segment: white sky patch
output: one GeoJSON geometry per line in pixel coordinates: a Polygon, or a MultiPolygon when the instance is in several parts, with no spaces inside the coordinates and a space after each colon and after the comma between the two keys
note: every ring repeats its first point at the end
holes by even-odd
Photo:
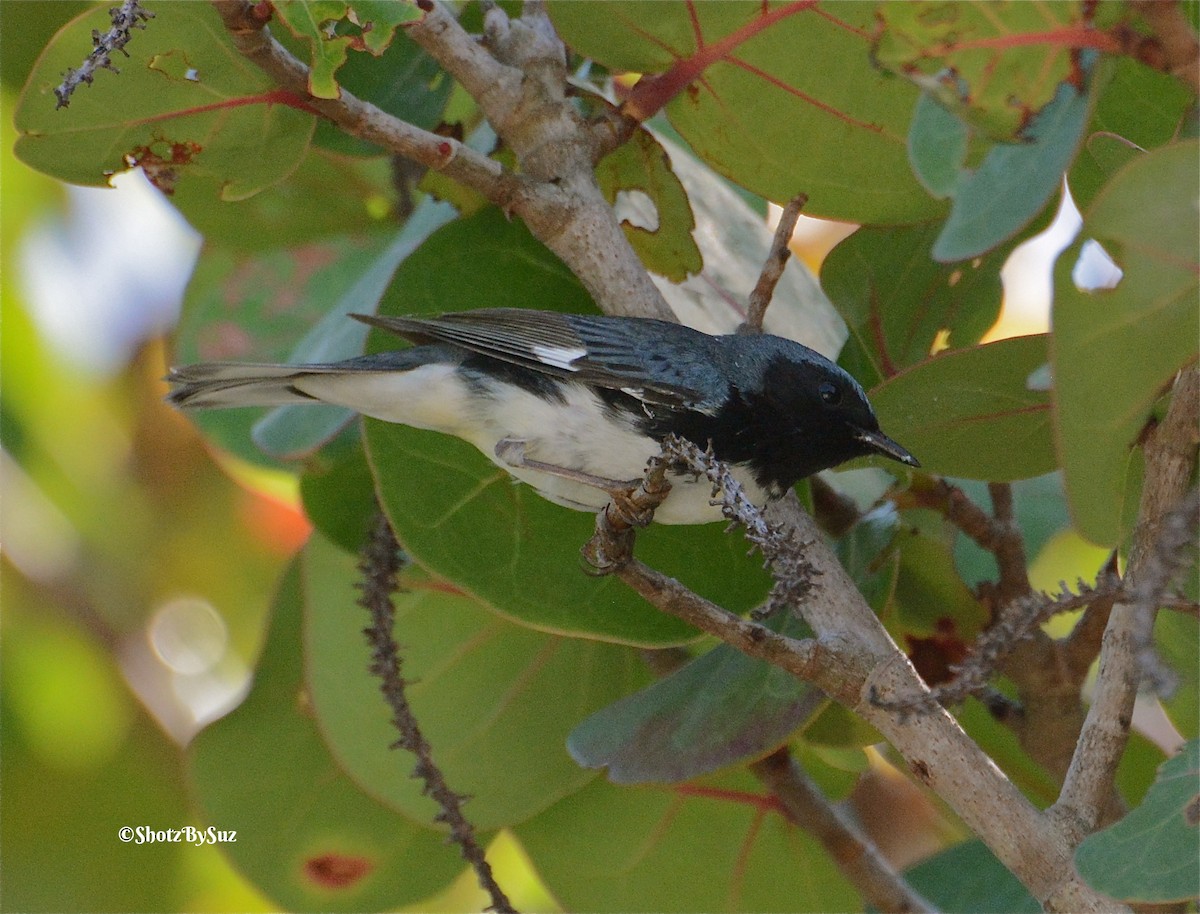
{"type": "Polygon", "coordinates": [[[543,364],[571,371],[578,370],[573,367],[572,363],[583,357],[587,354],[586,349],[537,346],[535,344],[532,348],[533,353],[543,364]]]}

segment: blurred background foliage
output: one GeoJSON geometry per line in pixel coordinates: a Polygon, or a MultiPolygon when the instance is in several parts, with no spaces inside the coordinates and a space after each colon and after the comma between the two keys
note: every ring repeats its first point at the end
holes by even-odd
{"type": "MultiPolygon", "coordinates": [[[[232,344],[219,318],[234,276],[261,357],[282,357],[321,319],[347,310],[362,295],[382,296],[401,253],[383,217],[392,215],[394,183],[386,164],[324,125],[285,189],[233,207],[183,192],[175,199],[201,237],[145,182],[122,176],[118,191],[67,188],[19,161],[11,115],[38,53],[87,3],[0,2],[0,836],[5,911],[271,911],[279,908],[477,910],[485,902],[440,834],[413,824],[426,812],[407,778],[408,761],[383,752],[378,714],[361,713],[371,685],[354,659],[360,616],[319,616],[320,605],[351,606],[352,547],[361,538],[373,478],[353,437],[337,434],[342,419],[330,416],[302,434],[330,441],[301,479],[276,458],[296,442],[246,418],[201,419],[206,435],[161,402],[169,360],[232,344]],[[421,872],[373,887],[371,896],[341,897],[298,881],[286,867],[310,840],[361,848],[385,847],[421,872]],[[120,842],[120,829],[241,824],[264,842],[257,850],[120,842]],[[163,336],[179,319],[185,283],[199,257],[175,355],[163,336]]],[[[852,907],[856,898],[819,853],[777,817],[767,817],[743,774],[726,772],[677,795],[649,788],[617,788],[574,765],[562,747],[566,731],[595,710],[649,681],[635,649],[545,632],[592,627],[616,641],[659,643],[681,634],[625,597],[598,597],[570,559],[589,522],[542,504],[524,505],[566,556],[540,585],[579,595],[560,617],[521,608],[538,631],[487,611],[413,570],[401,610],[418,632],[413,661],[426,681],[451,670],[445,692],[425,698],[468,777],[514,749],[505,762],[526,778],[511,794],[479,799],[491,858],[517,908],[771,907],[781,895],[817,908],[852,907]],[[601,670],[575,705],[543,707],[535,720],[479,720],[463,726],[454,711],[478,694],[521,686],[545,667],[542,695],[554,695],[554,674],[601,670]],[[459,657],[459,645],[491,642],[497,653],[459,657]],[[711,862],[745,854],[713,884],[711,862]],[[660,882],[668,866],[697,894],[660,882]],[[626,599],[625,611],[606,617],[607,600],[626,599]],[[644,860],[625,857],[630,846],[648,849],[644,860]]],[[[922,607],[953,608],[961,634],[978,630],[985,611],[967,588],[995,575],[990,558],[922,509],[877,518],[842,546],[849,565],[859,559],[892,631],[936,645],[939,621],[922,607]],[[871,536],[899,537],[904,557],[880,570],[871,536]]],[[[520,230],[485,209],[406,263],[405,282],[387,292],[383,307],[415,310],[495,303],[497,294],[582,305],[577,283],[520,230]],[[483,282],[465,253],[494,242],[487,269],[507,270],[504,258],[535,264],[541,287],[483,282]],[[438,284],[444,272],[462,293],[451,302],[438,284]]],[[[793,744],[794,751],[832,797],[850,803],[887,852],[906,865],[964,838],[961,827],[873,747],[874,734],[837,709],[826,710],[793,744]]],[[[794,249],[813,271],[829,265],[826,286],[851,328],[843,361],[870,384],[882,379],[854,322],[856,264],[871,261],[883,276],[888,258],[929,249],[930,230],[867,229],[825,260],[848,226],[807,220],[794,249]]],[[[1108,556],[1071,527],[1061,478],[1055,473],[1020,481],[1016,499],[1034,587],[1093,578],[1108,556]]],[[[978,294],[992,303],[967,321],[965,344],[1047,331],[1049,260],[1074,229],[1043,245],[1040,263],[1008,275],[1004,312],[994,307],[998,290],[978,294]]],[[[961,713],[969,730],[1037,803],[1053,800],[1054,783],[976,703],[961,713]]],[[[366,445],[380,473],[380,453],[428,461],[430,476],[475,458],[403,430],[369,427],[366,445]]],[[[716,531],[662,535],[659,564],[724,550],[739,562],[742,544],[716,531]]],[[[1135,803],[1165,756],[1150,738],[1132,742],[1121,777],[1124,794],[1135,803]]],[[[989,866],[977,843],[962,845],[912,878],[928,892],[944,891],[946,873],[989,866]]],[[[433,88],[407,116],[427,126],[470,107],[462,98],[433,88]]],[[[414,546],[464,566],[508,543],[465,550],[413,528],[414,546]]],[[[844,487],[869,504],[888,481],[875,470],[846,474],[844,487]]],[[[1138,720],[1162,745],[1176,737],[1153,701],[1138,720]]],[[[419,519],[433,509],[386,484],[388,507],[419,519]]],[[[558,23],[582,47],[612,39],[568,15],[558,23]]],[[[422,209],[409,221],[422,238],[450,218],[444,210],[422,209]]],[[[989,898],[1026,902],[992,864],[989,898]]],[[[1195,644],[1195,624],[1170,618],[1173,645],[1195,644]]],[[[338,76],[357,91],[378,91],[367,68],[338,76]]],[[[1195,719],[1194,695],[1176,699],[1173,720],[1195,719]]],[[[764,164],[763,181],[788,173],[786,160],[764,164]]],[[[971,497],[987,505],[985,484],[963,482],[971,497]]],[[[423,73],[420,59],[393,59],[390,66],[423,73]]],[[[1002,248],[987,269],[995,272],[1017,244],[1002,248]]],[[[1052,205],[1021,239],[1051,223],[1052,205]]],[[[1010,267],[1037,255],[1018,247],[1010,267]]],[[[1050,630],[1060,636],[1073,620],[1056,619],[1050,630]]],[[[945,211],[906,185],[930,212],[945,211]]],[[[723,565],[708,584],[728,584],[723,565]]]]}

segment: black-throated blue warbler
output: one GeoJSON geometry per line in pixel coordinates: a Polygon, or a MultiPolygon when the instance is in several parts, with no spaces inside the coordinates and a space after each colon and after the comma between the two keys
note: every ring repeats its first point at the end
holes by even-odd
{"type": "MultiPolygon", "coordinates": [[[[455,435],[475,445],[496,463],[555,503],[593,512],[609,501],[608,490],[635,484],[667,434],[679,434],[726,461],[756,504],[784,494],[798,480],[856,457],[880,454],[914,467],[920,464],[909,452],[883,433],[862,388],[849,374],[813,350],[784,338],[755,334],[713,336],[676,324],[650,319],[575,315],[517,309],[485,309],[426,318],[353,316],[411,341],[413,347],[326,364],[298,365],[205,363],[171,369],[169,401],[182,408],[266,406],[318,401],[348,407],[368,416],[455,435]]],[[[702,523],[721,519],[720,508],[711,504],[711,484],[686,475],[672,478],[673,489],[654,517],[662,523],[702,523]]]]}

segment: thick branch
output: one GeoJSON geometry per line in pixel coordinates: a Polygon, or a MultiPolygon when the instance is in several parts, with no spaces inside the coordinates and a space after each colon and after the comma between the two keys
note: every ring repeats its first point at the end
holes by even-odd
{"type": "MultiPolygon", "coordinates": [[[[1058,802],[1052,809],[1067,840],[1073,845],[1096,829],[1113,786],[1116,768],[1126,744],[1141,670],[1138,661],[1139,634],[1150,629],[1161,592],[1144,595],[1139,601],[1120,603],[1113,608],[1103,639],[1098,674],[1092,702],[1058,802]]],[[[1151,433],[1145,447],[1146,467],[1138,518],[1126,580],[1135,589],[1144,578],[1171,508],[1191,509],[1187,487],[1196,466],[1197,431],[1200,426],[1200,371],[1193,365],[1180,374],[1165,420],[1151,433]]]]}

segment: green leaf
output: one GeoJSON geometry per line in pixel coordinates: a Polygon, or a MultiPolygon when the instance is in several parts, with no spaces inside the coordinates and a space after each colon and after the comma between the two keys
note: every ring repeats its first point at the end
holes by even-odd
{"type": "MultiPolygon", "coordinates": [[[[723,643],[652,684],[592,714],[571,732],[566,746],[578,764],[591,768],[608,767],[608,779],[614,783],[681,782],[743,760],[760,757],[784,742],[796,730],[806,724],[828,702],[822,693],[780,668],[749,657],[723,643]]],[[[779,613],[765,623],[771,629],[797,638],[811,636],[811,630],[788,613],[779,613]]]]}
{"type": "Polygon", "coordinates": [[[1068,41],[1052,38],[1054,32],[1086,28],[1085,5],[1079,2],[1007,1],[984,4],[964,2],[883,3],[878,6],[879,25],[873,57],[887,69],[914,82],[959,117],[996,140],[1008,142],[1021,139],[1033,118],[1050,103],[1060,83],[1078,78],[1077,50],[1068,41]]]}
{"type": "Polygon", "coordinates": [[[1079,147],[1095,95],[1064,82],[1050,104],[1038,112],[1026,130],[1030,142],[1018,145],[1002,144],[992,147],[977,170],[962,173],[955,190],[952,211],[932,249],[934,258],[943,262],[959,261],[978,256],[994,248],[1017,233],[1039,213],[1061,185],[1063,176],[1079,147]]]}
{"type": "Polygon", "coordinates": [[[355,553],[364,545],[378,510],[373,478],[359,438],[355,437],[342,452],[337,447],[327,447],[306,463],[300,482],[300,490],[305,513],[322,535],[346,550],[355,553]]]}
{"type": "Polygon", "coordinates": [[[1141,804],[1117,823],[1086,838],[1076,851],[1076,863],[1082,876],[1096,889],[1118,899],[1136,903],[1185,902],[1200,894],[1200,874],[1195,863],[1200,857],[1200,793],[1197,786],[1200,775],[1200,741],[1193,739],[1186,744],[1181,752],[1161,765],[1158,778],[1141,804]]]}
{"type": "Polygon", "coordinates": [[[767,790],[743,772],[668,789],[649,787],[617,787],[600,780],[514,830],[541,877],[564,909],[606,912],[645,910],[668,912],[705,911],[838,911],[859,909],[862,904],[815,839],[782,818],[767,790]]]}
{"type": "Polygon", "coordinates": [[[1019,881],[994,855],[982,841],[972,840],[956,845],[905,871],[904,878],[939,910],[965,912],[976,914],[1040,914],[1042,907],[1019,881]]]}
{"type": "MultiPolygon", "coordinates": [[[[222,846],[238,868],[278,904],[290,910],[355,911],[390,909],[422,899],[446,886],[461,869],[461,861],[437,831],[416,825],[367,795],[346,775],[322,741],[303,679],[301,578],[298,563],[293,563],[283,580],[251,693],[239,708],[201,732],[189,748],[191,780],[206,821],[217,828],[237,831],[237,841],[222,846]]],[[[389,758],[398,771],[407,771],[411,761],[396,751],[389,758]]]]}
{"type": "Polygon", "coordinates": [[[1155,626],[1155,646],[1162,660],[1170,668],[1177,678],[1173,692],[1161,700],[1164,710],[1176,728],[1185,738],[1193,739],[1200,735],[1200,674],[1195,661],[1200,654],[1200,622],[1179,612],[1163,611],[1158,614],[1155,626]]]}
{"type": "Polygon", "coordinates": [[[1101,86],[1086,140],[1068,174],[1069,189],[1078,208],[1087,209],[1096,195],[1116,172],[1145,150],[1156,149],[1176,139],[1189,113],[1195,109],[1195,98],[1181,81],[1169,74],[1152,68],[1130,57],[1123,55],[1106,62],[1105,70],[1112,72],[1109,80],[1101,86]]]}
{"type": "MultiPolygon", "coordinates": [[[[585,786],[596,775],[575,765],[563,744],[578,719],[644,682],[646,674],[636,654],[609,644],[544,635],[506,622],[446,585],[412,569],[401,576],[401,591],[392,599],[396,609],[395,635],[401,644],[409,702],[451,789],[472,796],[467,812],[475,826],[488,829],[521,821],[585,786]]],[[[422,783],[412,777],[412,760],[388,749],[396,737],[377,678],[369,673],[370,654],[360,629],[366,613],[358,605],[356,557],[314,536],[303,553],[307,677],[317,721],[334,757],[364,790],[418,823],[432,823],[439,808],[422,792],[422,783]]]]}
{"type": "Polygon", "coordinates": [[[419,19],[423,16],[414,3],[405,2],[370,0],[277,0],[273,5],[277,15],[295,35],[309,42],[311,55],[308,91],[317,98],[335,99],[341,96],[336,73],[345,62],[350,50],[368,51],[378,57],[383,53],[392,41],[395,30],[400,24],[419,19]]]}
{"type": "Polygon", "coordinates": [[[917,456],[928,473],[994,481],[1009,481],[1040,475],[1055,468],[1055,457],[1050,435],[1049,396],[1044,392],[1030,389],[1026,379],[1047,360],[1047,336],[1038,335],[1014,338],[940,354],[896,375],[870,392],[882,427],[917,456]]]}
{"type": "Polygon", "coordinates": [[[628,218],[622,218],[622,228],[646,268],[677,283],[703,267],[700,251],[692,237],[695,224],[686,193],[672,169],[666,151],[646,129],[638,129],[632,138],[596,164],[596,176],[606,200],[615,205],[620,194],[638,190],[653,204],[654,213],[647,226],[635,224],[628,218]]]}
{"type": "MultiPolygon", "coordinates": [[[[909,524],[897,534],[896,544],[899,554],[899,573],[893,597],[896,614],[893,635],[898,640],[908,640],[911,648],[913,638],[951,638],[966,649],[988,621],[988,612],[958,575],[951,551],[944,542],[909,524]]],[[[927,670],[921,669],[928,680],[927,670]]]]}
{"type": "Polygon", "coordinates": [[[907,161],[908,118],[917,97],[916,87],[877,71],[868,58],[875,6],[857,2],[822,3],[819,12],[802,4],[774,5],[755,3],[645,4],[639,0],[600,3],[559,1],[547,6],[558,33],[577,52],[613,69],[653,75],[676,68],[670,78],[696,70],[690,81],[683,75],[665,109],[673,125],[703,160],[736,183],[768,199],[785,202],[802,190],[809,195],[807,214],[850,221],[894,224],[933,217],[945,210],[944,205],[930,198],[913,176],[907,161]]]}
{"type": "Polygon", "coordinates": [[[940,199],[953,195],[960,178],[960,170],[965,163],[968,147],[969,132],[964,122],[933,99],[929,93],[923,92],[918,99],[908,137],[909,158],[915,174],[925,188],[934,196],[940,199]]]}
{"type": "Polygon", "coordinates": [[[1084,218],[1083,235],[1101,243],[1124,273],[1116,288],[1083,292],[1071,278],[1078,244],[1060,257],[1055,272],[1053,359],[1055,436],[1073,521],[1080,533],[1099,545],[1115,545],[1121,538],[1120,518],[1124,501],[1136,497],[1124,490],[1127,463],[1154,404],[1179,368],[1197,359],[1200,319],[1196,304],[1199,290],[1196,239],[1200,233],[1200,218],[1196,204],[1200,182],[1195,166],[1200,144],[1189,140],[1143,155],[1120,171],[1096,199],[1084,218]]]}
{"type": "Polygon", "coordinates": [[[54,91],[68,67],[76,67],[92,46],[92,30],[107,31],[111,24],[106,8],[96,8],[74,20],[57,35],[40,58],[18,103],[14,121],[21,134],[14,151],[28,165],[67,182],[105,187],[112,175],[140,164],[153,182],[168,194],[185,181],[200,180],[221,200],[243,200],[289,176],[301,162],[311,139],[316,120],[233,47],[217,14],[208,4],[145,3],[155,16],[150,27],[136,32],[127,49],[132,59],[120,61],[121,75],[101,73],[93,85],[79,87],[66,110],[57,110],[54,91]]]}
{"type": "Polygon", "coordinates": [[[199,178],[179,183],[170,201],[208,243],[237,250],[260,251],[304,245],[349,234],[361,234],[389,229],[393,223],[380,220],[372,212],[389,208],[391,174],[386,163],[354,161],[313,147],[305,154],[297,168],[283,180],[244,200],[216,200],[212,183],[199,178]]]}
{"type": "Polygon", "coordinates": [[[840,358],[841,364],[869,388],[905,368],[928,360],[936,344],[956,349],[976,344],[999,317],[1002,295],[999,271],[1008,253],[1007,247],[971,262],[951,265],[934,262],[929,251],[939,229],[937,225],[891,229],[863,227],[836,246],[826,259],[821,270],[821,284],[850,330],[850,339],[840,358]]]}

